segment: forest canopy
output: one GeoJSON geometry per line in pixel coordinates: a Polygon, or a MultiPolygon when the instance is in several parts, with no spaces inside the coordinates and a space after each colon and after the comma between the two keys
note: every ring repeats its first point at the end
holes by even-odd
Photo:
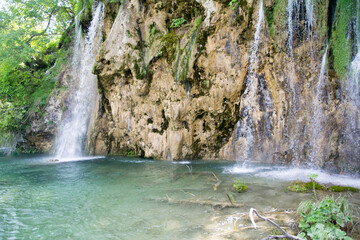
{"type": "Polygon", "coordinates": [[[5,133],[11,132],[15,132],[24,127],[29,114],[33,111],[38,112],[47,103],[49,95],[54,87],[56,75],[56,70],[58,67],[57,60],[67,54],[61,47],[70,41],[70,36],[76,9],[78,4],[76,0],[7,0],[5,5],[1,7],[0,12],[0,132],[3,137],[5,133]]]}

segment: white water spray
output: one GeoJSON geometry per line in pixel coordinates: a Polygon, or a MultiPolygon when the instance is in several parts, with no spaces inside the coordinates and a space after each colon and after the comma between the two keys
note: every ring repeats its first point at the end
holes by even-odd
{"type": "Polygon", "coordinates": [[[323,126],[323,122],[325,117],[323,106],[323,97],[324,89],[326,86],[326,66],[329,44],[328,42],[326,48],[322,58],[321,67],[319,78],[315,91],[315,98],[313,102],[314,106],[313,107],[313,113],[311,121],[311,128],[310,139],[311,147],[310,158],[310,162],[312,166],[316,163],[322,163],[321,148],[320,150],[321,142],[320,135],[322,131],[323,126]]]}
{"type": "Polygon", "coordinates": [[[258,111],[259,106],[256,101],[258,92],[258,80],[256,75],[258,64],[260,40],[260,35],[264,24],[264,20],[263,1],[261,0],[259,4],[259,8],[258,19],[256,26],[256,31],[254,37],[254,41],[251,47],[250,52],[249,62],[250,64],[246,81],[247,81],[247,86],[245,91],[242,97],[240,109],[242,119],[236,124],[235,137],[237,140],[240,136],[245,139],[242,143],[242,155],[239,159],[245,161],[251,158],[253,145],[254,145],[254,125],[253,112],[258,111]]]}
{"type": "Polygon", "coordinates": [[[355,151],[357,151],[357,158],[360,153],[360,36],[359,15],[360,1],[357,0],[357,7],[355,27],[356,31],[356,41],[357,53],[351,63],[349,73],[345,83],[345,88],[344,97],[347,103],[347,106],[345,114],[345,129],[346,143],[355,151]]]}
{"type": "Polygon", "coordinates": [[[306,24],[308,35],[308,40],[310,43],[310,54],[312,58],[314,58],[313,43],[313,24],[315,20],[314,17],[314,5],[313,0],[305,0],[306,10],[306,24]]]}
{"type": "Polygon", "coordinates": [[[70,102],[69,109],[64,113],[65,115],[57,142],[55,157],[58,159],[73,157],[80,157],[83,155],[84,143],[90,118],[96,102],[97,90],[97,85],[96,76],[91,73],[95,58],[100,48],[102,41],[102,32],[104,16],[104,4],[101,2],[94,2],[93,16],[85,41],[82,37],[82,31],[79,20],[80,13],[76,19],[76,37],[72,62],[72,73],[74,88],[70,97],[70,102]]]}

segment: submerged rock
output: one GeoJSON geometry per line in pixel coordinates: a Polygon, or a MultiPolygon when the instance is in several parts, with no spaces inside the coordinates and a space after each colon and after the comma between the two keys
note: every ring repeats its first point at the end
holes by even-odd
{"type": "Polygon", "coordinates": [[[49,162],[59,162],[61,160],[57,159],[49,159],[49,162]]]}

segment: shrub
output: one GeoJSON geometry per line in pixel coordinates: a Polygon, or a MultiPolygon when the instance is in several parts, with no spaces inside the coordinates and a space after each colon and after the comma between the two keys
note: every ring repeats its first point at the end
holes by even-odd
{"type": "Polygon", "coordinates": [[[346,236],[346,231],[352,223],[352,218],[350,212],[350,207],[346,198],[341,197],[335,200],[333,197],[328,197],[316,203],[314,203],[307,201],[302,202],[299,206],[298,211],[302,217],[299,223],[299,227],[301,231],[297,236],[305,239],[308,237],[315,240],[332,239],[340,239],[349,240],[353,238],[346,236]]]}

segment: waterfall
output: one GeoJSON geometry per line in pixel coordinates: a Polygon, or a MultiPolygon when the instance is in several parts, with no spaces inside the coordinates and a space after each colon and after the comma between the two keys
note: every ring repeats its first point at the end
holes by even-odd
{"type": "Polygon", "coordinates": [[[190,99],[191,83],[190,82],[186,82],[187,87],[186,85],[187,91],[187,99],[190,99]]]}
{"type": "Polygon", "coordinates": [[[357,49],[357,53],[351,63],[348,75],[345,84],[344,97],[346,104],[343,127],[344,131],[344,145],[346,145],[348,149],[347,152],[350,153],[345,156],[348,159],[358,160],[360,152],[360,91],[360,40],[359,11],[360,5],[359,0],[356,1],[357,6],[355,26],[356,32],[356,38],[355,45],[357,49]]]}
{"type": "Polygon", "coordinates": [[[247,160],[252,157],[252,153],[254,142],[254,124],[253,113],[259,110],[259,106],[256,100],[258,93],[258,86],[257,71],[259,54],[260,38],[261,31],[264,24],[264,20],[263,1],[261,0],[259,4],[258,20],[255,27],[256,29],[253,43],[250,49],[249,65],[249,69],[247,74],[246,83],[246,89],[244,93],[241,97],[240,114],[241,120],[238,121],[236,125],[235,136],[236,141],[241,137],[243,138],[242,147],[242,156],[236,156],[237,158],[240,157],[240,160],[247,160]]]}
{"type": "Polygon", "coordinates": [[[289,143],[290,148],[293,153],[293,160],[299,161],[302,155],[301,150],[301,142],[298,141],[301,137],[301,121],[302,111],[304,107],[302,104],[306,101],[299,92],[302,92],[301,86],[297,85],[297,77],[295,68],[294,41],[295,35],[297,39],[302,40],[302,34],[307,33],[306,41],[310,44],[310,56],[314,59],[313,45],[314,11],[314,0],[288,0],[287,11],[288,14],[287,19],[288,36],[287,45],[288,54],[290,59],[289,80],[287,92],[289,96],[289,106],[290,114],[285,124],[284,133],[286,144],[289,143]],[[303,23],[304,25],[303,31],[301,27],[303,23]]]}
{"type": "Polygon", "coordinates": [[[298,17],[297,10],[299,9],[300,1],[298,0],[288,0],[288,5],[287,9],[288,13],[288,51],[290,56],[291,62],[291,72],[292,70],[290,81],[290,86],[293,92],[293,100],[295,100],[295,65],[294,61],[293,44],[293,34],[294,30],[293,17],[295,11],[295,15],[297,19],[298,17]]]}
{"type": "Polygon", "coordinates": [[[314,58],[313,45],[313,32],[314,14],[314,5],[313,0],[305,0],[306,12],[306,24],[308,35],[308,40],[310,43],[310,54],[312,58],[314,58]]]}
{"type": "Polygon", "coordinates": [[[313,58],[313,37],[314,11],[314,4],[313,0],[288,0],[287,13],[288,11],[288,18],[287,22],[288,28],[288,39],[287,43],[288,51],[291,61],[292,66],[291,67],[291,71],[290,86],[292,90],[293,94],[293,101],[295,101],[295,80],[296,82],[295,70],[294,47],[294,43],[293,39],[295,31],[300,28],[300,24],[301,20],[300,18],[301,14],[302,4],[305,4],[305,27],[308,36],[307,39],[310,43],[310,54],[313,58]]]}
{"type": "Polygon", "coordinates": [[[310,139],[311,145],[310,162],[312,165],[316,163],[322,163],[322,157],[320,151],[320,134],[322,131],[323,126],[322,122],[325,118],[324,111],[322,103],[323,103],[323,91],[325,87],[326,72],[326,63],[329,45],[328,42],[326,48],[322,58],[321,67],[319,78],[315,91],[315,98],[313,101],[313,114],[311,120],[311,128],[310,139]]]}
{"type": "Polygon", "coordinates": [[[104,4],[101,2],[97,3],[95,0],[94,4],[92,20],[85,39],[83,39],[81,26],[79,20],[79,18],[83,10],[80,13],[76,18],[76,25],[75,29],[76,35],[72,64],[72,75],[74,88],[71,91],[68,110],[65,112],[56,146],[55,157],[58,159],[72,157],[78,157],[83,155],[84,143],[91,115],[96,102],[97,92],[97,83],[96,76],[92,74],[92,68],[94,64],[95,58],[100,48],[102,41],[102,31],[104,16],[104,4]]]}
{"type": "Polygon", "coordinates": [[[132,116],[131,103],[131,87],[129,83],[128,97],[129,99],[129,115],[127,123],[127,128],[130,133],[131,131],[131,120],[132,116]]]}

